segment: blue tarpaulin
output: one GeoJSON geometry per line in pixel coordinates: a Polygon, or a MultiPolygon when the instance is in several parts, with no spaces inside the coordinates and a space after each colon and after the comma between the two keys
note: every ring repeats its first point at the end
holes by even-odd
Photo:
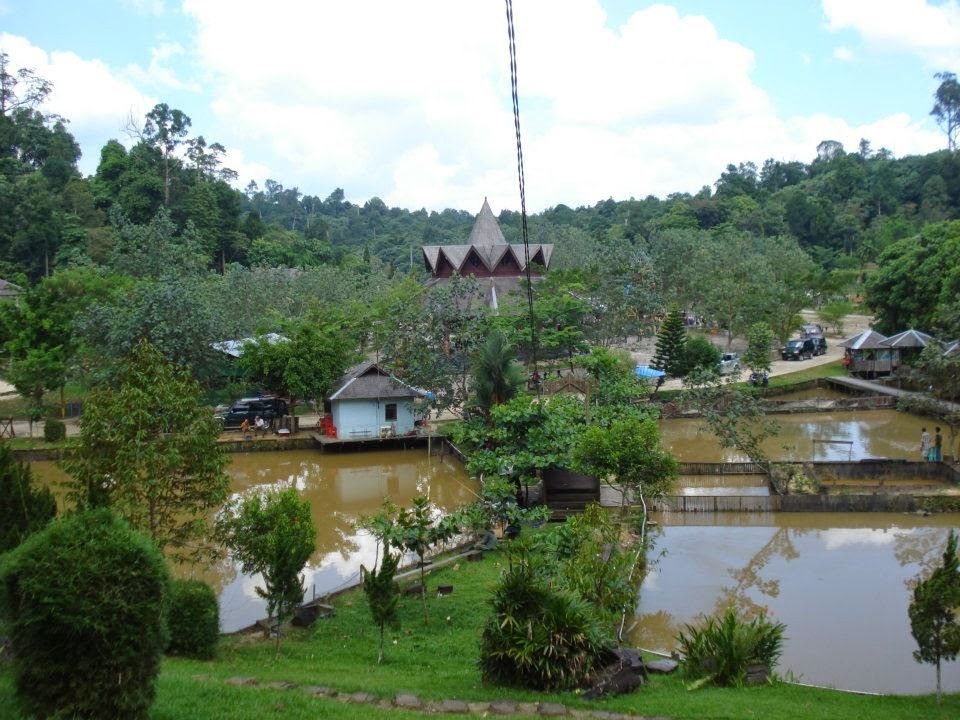
{"type": "Polygon", "coordinates": [[[650,378],[657,378],[664,377],[666,373],[664,371],[653,368],[646,365],[638,365],[635,369],[635,373],[637,377],[645,379],[650,378]]]}

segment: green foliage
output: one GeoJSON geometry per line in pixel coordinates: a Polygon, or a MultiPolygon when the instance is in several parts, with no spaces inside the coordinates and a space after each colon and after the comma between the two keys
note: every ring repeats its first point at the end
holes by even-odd
{"type": "Polygon", "coordinates": [[[914,651],[914,657],[917,662],[932,664],[936,666],[938,704],[941,696],[941,662],[954,660],[960,652],[960,623],[957,616],[957,609],[960,605],[960,566],[957,554],[957,535],[951,528],[942,562],[927,579],[919,581],[914,588],[912,600],[908,610],[912,634],[918,645],[918,650],[914,651]]]}
{"type": "Polygon", "coordinates": [[[379,571],[375,567],[369,571],[361,566],[363,578],[363,589],[367,599],[371,615],[375,624],[379,627],[379,638],[378,665],[384,661],[384,632],[386,624],[396,628],[398,616],[397,610],[400,592],[393,580],[400,560],[400,555],[391,553],[387,544],[383,551],[379,571]]]}
{"type": "Polygon", "coordinates": [[[169,604],[167,614],[170,641],[166,649],[167,654],[184,656],[204,660],[215,658],[219,632],[219,608],[216,594],[208,584],[198,580],[175,580],[171,583],[169,604]]]}
{"type": "Polygon", "coordinates": [[[492,407],[508,401],[514,397],[523,382],[523,371],[514,361],[515,354],[512,346],[508,344],[505,336],[499,330],[493,330],[472,358],[471,367],[475,405],[485,413],[489,413],[492,407]]]}
{"type": "Polygon", "coordinates": [[[774,335],[766,323],[754,323],[747,331],[748,348],[743,356],[744,364],[752,371],[758,373],[771,370],[771,350],[774,340],[774,335]]]}
{"type": "MultiPolygon", "coordinates": [[[[309,502],[301,499],[295,487],[277,492],[238,499],[222,511],[218,518],[218,533],[246,574],[260,573],[264,587],[255,587],[257,594],[267,600],[269,616],[275,616],[280,624],[290,617],[303,598],[304,588],[301,572],[315,549],[316,529],[311,516],[309,502]]],[[[278,627],[276,651],[279,654],[280,632],[278,627]]]]}
{"type": "Polygon", "coordinates": [[[677,638],[680,653],[684,658],[683,666],[685,675],[691,679],[705,680],[721,686],[740,686],[745,679],[748,667],[757,664],[766,665],[771,672],[782,654],[785,624],[770,621],[762,614],[748,621],[739,618],[734,608],[727,608],[722,615],[710,617],[700,626],[685,625],[677,638]]]}
{"type": "Polygon", "coordinates": [[[875,311],[877,318],[877,330],[884,333],[895,333],[907,328],[927,329],[933,326],[939,305],[954,300],[960,291],[960,221],[950,221],[925,226],[918,235],[905,238],[890,245],[878,257],[878,270],[869,277],[866,283],[866,304],[875,311]]]}
{"type": "Polygon", "coordinates": [[[66,438],[66,424],[60,420],[53,418],[47,418],[44,423],[44,439],[48,442],[60,442],[66,438]]]}
{"type": "Polygon", "coordinates": [[[780,425],[767,417],[765,401],[738,385],[734,379],[724,379],[712,374],[692,376],[684,389],[681,398],[683,406],[695,410],[703,416],[706,428],[714,434],[723,448],[733,448],[745,455],[750,461],[761,465],[769,472],[770,461],[762,447],[763,441],[779,433],[780,425]]]}
{"type": "Polygon", "coordinates": [[[677,475],[677,463],[671,454],[662,447],[660,428],[655,421],[630,418],[615,421],[608,427],[590,424],[574,441],[572,452],[572,467],[578,471],[598,478],[616,488],[621,492],[621,521],[625,520],[627,506],[631,499],[643,494],[651,496],[665,493],[672,485],[677,475]]]}
{"type": "Polygon", "coordinates": [[[592,502],[581,514],[569,516],[563,526],[558,528],[557,555],[559,559],[559,574],[565,587],[575,592],[589,603],[601,620],[611,625],[636,606],[645,563],[644,548],[623,546],[620,524],[611,521],[609,512],[592,502]]]}
{"type": "Polygon", "coordinates": [[[547,579],[535,570],[532,563],[521,560],[504,573],[494,591],[492,610],[481,635],[480,666],[484,680],[499,684],[544,690],[570,689],[582,684],[592,669],[599,665],[605,654],[605,635],[587,603],[572,592],[551,587],[547,579]]]}
{"type": "Polygon", "coordinates": [[[722,354],[720,350],[709,340],[702,336],[688,336],[684,343],[678,368],[681,377],[685,377],[692,372],[699,371],[714,371],[718,369],[722,354]]]}
{"type": "Polygon", "coordinates": [[[655,354],[650,366],[666,372],[668,376],[679,377],[683,375],[683,354],[686,338],[686,334],[684,322],[684,313],[675,305],[668,313],[664,320],[657,337],[655,354]]]}
{"type": "Polygon", "coordinates": [[[426,597],[425,565],[428,551],[453,537],[457,533],[456,518],[452,516],[440,517],[426,496],[416,496],[410,508],[402,508],[397,515],[395,532],[391,541],[397,548],[416,553],[420,559],[421,595],[425,625],[429,620],[426,597]]]}
{"type": "Polygon", "coordinates": [[[57,521],[32,536],[1,561],[0,574],[4,614],[11,632],[17,697],[25,714],[38,717],[147,718],[155,692],[154,685],[167,635],[164,615],[169,579],[161,555],[148,539],[137,533],[106,508],[73,514],[57,521]]]}
{"type": "Polygon", "coordinates": [[[26,539],[28,535],[45,527],[56,516],[56,504],[52,494],[48,488],[33,488],[31,466],[15,461],[9,446],[5,443],[0,443],[0,554],[16,547],[26,539]]]}
{"type": "Polygon", "coordinates": [[[223,470],[227,460],[216,443],[220,430],[210,411],[201,404],[200,389],[186,371],[165,361],[157,349],[142,341],[119,368],[115,385],[97,388],[88,396],[81,421],[81,438],[75,456],[64,464],[72,477],[70,484],[73,497],[81,507],[108,504],[136,529],[148,533],[157,545],[177,558],[197,555],[209,534],[208,517],[226,498],[229,481],[223,470]]]}
{"type": "Polygon", "coordinates": [[[291,407],[296,398],[316,400],[323,399],[356,356],[356,339],[348,332],[342,323],[333,318],[317,316],[289,324],[282,329],[286,339],[273,343],[262,337],[244,345],[244,352],[238,362],[242,372],[266,387],[291,399],[291,407]]]}

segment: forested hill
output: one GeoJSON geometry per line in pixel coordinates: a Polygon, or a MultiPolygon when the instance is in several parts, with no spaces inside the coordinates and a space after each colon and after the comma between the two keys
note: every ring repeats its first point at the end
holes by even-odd
{"type": "MultiPolygon", "coordinates": [[[[131,149],[113,139],[102,148],[96,174],[81,178],[76,165],[80,152],[65,120],[42,112],[48,86],[29,73],[13,85],[7,82],[0,120],[0,272],[0,277],[35,280],[69,264],[103,263],[116,248],[125,227],[148,225],[162,210],[202,263],[221,272],[230,262],[249,267],[304,267],[361,263],[378,257],[388,269],[420,268],[420,245],[462,241],[468,234],[477,208],[438,212],[389,208],[377,197],[359,205],[346,201],[339,187],[322,199],[272,180],[238,191],[232,185],[237,175],[223,165],[224,147],[206,139],[185,113],[160,103],[144,119],[131,149]]],[[[732,228],[763,237],[791,234],[822,268],[859,268],[875,260],[890,242],[919,232],[924,224],[960,217],[960,157],[950,151],[894,159],[885,149],[874,151],[865,139],[853,153],[826,139],[809,163],[768,160],[759,169],[751,163],[731,164],[697,194],[678,193],[662,199],[601,200],[591,207],[557,206],[531,217],[532,240],[557,243],[557,264],[573,265],[602,246],[639,245],[665,230],[732,228]]],[[[509,241],[519,240],[519,216],[513,211],[501,211],[500,222],[509,241]]]]}

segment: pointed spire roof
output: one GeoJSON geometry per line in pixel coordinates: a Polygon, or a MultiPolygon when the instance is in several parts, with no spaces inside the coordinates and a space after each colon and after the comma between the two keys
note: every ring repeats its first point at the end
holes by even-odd
{"type": "Polygon", "coordinates": [[[486,197],[485,198],[482,207],[478,215],[468,240],[468,244],[476,246],[501,245],[506,244],[506,240],[490,207],[486,197]]]}

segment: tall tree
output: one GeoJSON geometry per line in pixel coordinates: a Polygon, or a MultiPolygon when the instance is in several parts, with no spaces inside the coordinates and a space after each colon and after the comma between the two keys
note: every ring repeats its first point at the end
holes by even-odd
{"type": "Polygon", "coordinates": [[[955,659],[960,652],[960,624],[957,617],[957,609],[960,605],[960,567],[958,563],[956,533],[951,528],[941,565],[937,567],[927,579],[919,581],[914,589],[913,598],[908,610],[912,632],[919,648],[914,653],[915,661],[936,665],[937,703],[942,703],[941,667],[942,661],[955,659]]]}
{"type": "Polygon", "coordinates": [[[185,370],[166,361],[157,349],[142,340],[122,363],[113,385],[96,388],[85,403],[79,445],[75,457],[65,464],[71,476],[72,495],[79,505],[110,505],[135,528],[148,534],[156,544],[178,559],[197,556],[207,550],[201,543],[208,538],[208,517],[226,498],[229,480],[223,471],[227,461],[216,442],[221,428],[203,403],[198,385],[185,370]]]}
{"type": "Polygon", "coordinates": [[[52,82],[38,76],[33,69],[21,68],[13,73],[7,52],[0,51],[0,116],[8,116],[20,108],[34,108],[41,104],[53,89],[52,82]]]}
{"type": "Polygon", "coordinates": [[[178,109],[172,109],[165,103],[159,103],[147,114],[143,129],[144,140],[161,151],[163,160],[164,205],[170,207],[171,164],[176,150],[183,143],[192,121],[188,116],[178,109]]]}
{"type": "Polygon", "coordinates": [[[960,85],[955,74],[950,72],[939,72],[933,76],[941,82],[935,93],[935,103],[930,112],[947,135],[948,148],[951,152],[956,150],[956,137],[957,131],[960,126],[960,85]]]}
{"type": "Polygon", "coordinates": [[[669,310],[659,331],[657,338],[654,358],[651,363],[652,367],[662,370],[671,376],[678,377],[683,373],[683,353],[686,336],[684,321],[684,314],[678,307],[674,306],[669,310]]]}

